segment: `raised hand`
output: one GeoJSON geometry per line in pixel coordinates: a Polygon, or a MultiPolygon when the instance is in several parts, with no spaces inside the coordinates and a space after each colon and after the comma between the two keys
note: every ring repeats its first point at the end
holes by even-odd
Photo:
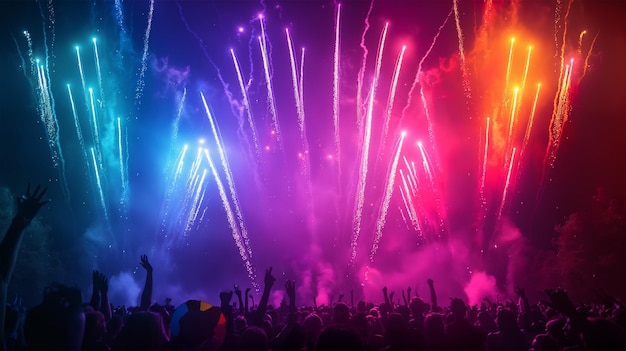
{"type": "Polygon", "coordinates": [[[566,315],[570,316],[575,314],[576,310],[568,295],[566,291],[561,289],[546,289],[545,291],[549,298],[550,298],[550,302],[545,302],[543,303],[566,315]]]}
{"type": "Polygon", "coordinates": [[[266,269],[264,280],[265,287],[266,289],[271,288],[276,280],[276,279],[272,274],[272,267],[268,268],[270,269],[266,269]]]}
{"type": "Polygon", "coordinates": [[[108,292],[108,280],[106,276],[102,273],[96,270],[95,269],[93,274],[94,284],[94,288],[95,288],[102,293],[105,294],[108,292]]]}
{"type": "Polygon", "coordinates": [[[410,286],[408,286],[407,289],[407,296],[410,301],[411,298],[411,292],[412,290],[410,286]]]}
{"type": "Polygon", "coordinates": [[[141,265],[147,272],[152,273],[153,269],[153,268],[149,262],[148,257],[147,255],[142,255],[141,257],[141,261],[140,263],[141,265]]]}
{"type": "Polygon", "coordinates": [[[434,283],[435,282],[431,279],[427,279],[427,283],[429,287],[432,287],[434,283]]]}
{"type": "Polygon", "coordinates": [[[285,290],[290,301],[290,303],[293,301],[295,301],[296,294],[295,281],[291,280],[287,280],[285,283],[285,290]]]}
{"type": "Polygon", "coordinates": [[[46,188],[40,191],[41,186],[39,184],[31,195],[30,188],[30,184],[28,184],[25,195],[16,198],[17,208],[17,213],[16,217],[20,218],[25,222],[30,222],[36,215],[42,206],[43,206],[51,201],[50,199],[42,201],[41,200],[48,189],[46,188]]]}
{"type": "Polygon", "coordinates": [[[239,286],[235,284],[234,287],[234,292],[236,296],[240,299],[241,299],[242,295],[242,291],[240,290],[239,286]]]}
{"type": "Polygon", "coordinates": [[[220,298],[221,306],[229,306],[230,304],[230,302],[233,296],[233,291],[229,291],[225,292],[221,292],[219,296],[220,298]]]}

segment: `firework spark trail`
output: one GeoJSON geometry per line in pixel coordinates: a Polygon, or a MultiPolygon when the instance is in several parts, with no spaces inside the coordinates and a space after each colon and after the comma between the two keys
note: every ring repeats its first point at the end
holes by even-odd
{"type": "Polygon", "coordinates": [[[126,27],[125,29],[124,22],[123,9],[122,0],[114,0],[115,13],[115,17],[120,30],[121,35],[122,33],[122,38],[124,38],[127,36],[126,31],[126,27]]]}
{"type": "Polygon", "coordinates": [[[340,64],[340,24],[341,4],[337,4],[336,10],[335,29],[334,56],[333,54],[333,120],[334,126],[335,150],[337,157],[338,169],[341,170],[340,163],[341,148],[340,139],[339,116],[339,88],[340,74],[339,70],[340,64]]]}
{"type": "Polygon", "coordinates": [[[408,177],[408,182],[411,186],[411,194],[414,196],[418,195],[416,191],[418,187],[417,182],[417,178],[415,170],[409,163],[405,155],[403,158],[406,167],[407,167],[409,179],[408,177]]]}
{"type": "Polygon", "coordinates": [[[374,0],[371,0],[369,8],[364,21],[365,26],[361,36],[361,40],[359,45],[363,52],[360,69],[357,76],[356,106],[356,110],[357,126],[360,130],[362,126],[362,119],[365,113],[364,112],[366,109],[365,104],[362,100],[362,93],[363,89],[367,58],[369,52],[367,47],[365,43],[365,39],[366,35],[370,28],[369,18],[373,10],[374,0]]]}
{"type": "Polygon", "coordinates": [[[170,205],[174,191],[178,183],[179,177],[181,175],[184,165],[184,160],[189,146],[185,144],[177,159],[177,165],[171,180],[166,190],[165,197],[161,210],[160,215],[161,220],[161,224],[159,229],[161,234],[165,234],[166,238],[168,233],[164,233],[167,227],[167,223],[169,216],[169,211],[170,205]]]}
{"type": "Polygon", "coordinates": [[[429,179],[430,184],[433,188],[435,187],[435,183],[432,171],[429,160],[426,154],[426,152],[423,146],[423,144],[421,141],[417,144],[420,151],[421,157],[422,155],[423,165],[424,169],[429,179]]]}
{"type": "Polygon", "coordinates": [[[423,161],[423,166],[426,173],[429,179],[433,195],[434,193],[438,219],[438,224],[440,228],[441,232],[447,232],[447,227],[445,219],[446,217],[445,208],[442,203],[442,197],[437,183],[434,177],[432,163],[421,141],[417,142],[423,161]]]}
{"type": "Polygon", "coordinates": [[[541,86],[541,84],[538,84],[537,87],[533,104],[526,129],[525,135],[523,141],[522,146],[520,150],[520,159],[524,153],[528,143],[530,139],[530,135],[532,130],[532,126],[534,122],[535,114],[538,100],[541,86]]]}
{"type": "Polygon", "coordinates": [[[244,240],[237,224],[237,220],[231,206],[223,184],[215,166],[207,150],[205,150],[205,155],[216,183],[223,206],[227,216],[227,219],[232,231],[232,235],[248,274],[249,278],[257,290],[259,285],[256,282],[256,275],[244,244],[244,240]]]}
{"type": "Polygon", "coordinates": [[[522,100],[525,89],[526,84],[529,70],[531,55],[532,50],[532,46],[528,46],[528,53],[526,62],[525,67],[520,94],[519,97],[519,106],[522,106],[522,100]]]}
{"type": "Polygon", "coordinates": [[[406,133],[402,132],[398,147],[386,182],[385,191],[378,218],[376,228],[376,232],[369,258],[372,263],[377,250],[378,249],[380,240],[382,236],[382,231],[385,225],[389,205],[393,191],[397,169],[399,161],[403,143],[406,133]]]}
{"type": "Polygon", "coordinates": [[[471,91],[469,79],[469,72],[466,63],[466,59],[465,55],[463,34],[461,28],[459,12],[458,5],[458,0],[453,0],[453,7],[456,27],[458,39],[459,53],[461,60],[461,68],[463,79],[463,84],[465,95],[468,100],[471,96],[471,91]]]}
{"type": "Polygon", "coordinates": [[[191,205],[186,222],[184,231],[185,235],[192,227],[196,219],[201,203],[201,194],[203,198],[203,191],[206,177],[208,169],[204,169],[202,176],[199,177],[193,193],[193,198],[191,202],[191,205]]]}
{"type": "Polygon", "coordinates": [[[589,60],[595,44],[599,34],[598,32],[594,37],[594,39],[593,39],[588,52],[584,60],[583,72],[580,78],[581,79],[586,75],[587,69],[589,66],[589,60]]]}
{"type": "Polygon", "coordinates": [[[260,147],[255,124],[249,102],[248,92],[244,83],[242,74],[240,66],[237,58],[235,54],[233,49],[231,49],[231,54],[236,71],[240,88],[243,98],[243,104],[247,114],[248,123],[252,133],[253,139],[254,144],[257,157],[261,156],[260,155],[260,147]]]}
{"type": "Polygon", "coordinates": [[[89,100],[87,95],[88,91],[87,91],[84,73],[80,54],[80,50],[79,46],[76,46],[75,48],[77,56],[77,63],[81,80],[81,84],[82,86],[85,104],[87,112],[89,112],[89,100]]]}
{"type": "Polygon", "coordinates": [[[399,77],[404,55],[406,50],[406,45],[403,46],[401,50],[396,61],[390,90],[387,103],[387,107],[385,116],[382,136],[381,141],[381,145],[379,155],[379,160],[382,156],[385,146],[386,138],[388,133],[391,116],[394,105],[399,77]]]}
{"type": "Polygon", "coordinates": [[[106,221],[108,222],[109,218],[104,193],[100,176],[99,168],[98,163],[96,159],[96,155],[93,147],[89,150],[91,150],[91,154],[93,163],[96,180],[96,184],[98,189],[101,204],[106,221]]]}
{"type": "Polygon", "coordinates": [[[50,24],[51,41],[50,46],[51,56],[53,59],[53,68],[54,66],[54,59],[56,59],[56,57],[54,53],[55,39],[56,35],[55,30],[55,13],[52,0],[48,0],[47,8],[48,10],[48,20],[50,24]]]}
{"type": "Polygon", "coordinates": [[[66,175],[65,160],[60,142],[59,129],[59,125],[54,106],[54,97],[50,85],[49,74],[46,73],[44,65],[40,65],[38,69],[39,95],[39,107],[41,111],[41,117],[46,129],[48,141],[52,156],[54,167],[59,169],[59,173],[63,194],[68,204],[71,198],[66,175]]]}
{"type": "Polygon", "coordinates": [[[301,52],[300,68],[299,83],[299,88],[301,101],[300,102],[303,112],[304,110],[304,94],[303,83],[304,71],[305,53],[305,49],[303,48],[302,47],[301,52]]]}
{"type": "Polygon", "coordinates": [[[235,212],[240,228],[241,235],[249,258],[253,258],[252,250],[249,241],[247,230],[244,223],[244,220],[239,201],[235,188],[234,180],[229,163],[222,145],[221,137],[218,133],[218,128],[211,113],[203,93],[200,93],[204,105],[205,111],[210,122],[217,149],[224,172],[226,176],[227,183],[232,201],[235,209],[235,212]]]}
{"type": "Polygon", "coordinates": [[[97,75],[99,92],[100,94],[100,98],[102,102],[102,106],[106,106],[105,103],[105,97],[103,87],[103,83],[102,79],[101,68],[96,38],[92,38],[94,49],[94,54],[96,66],[97,75]]]}
{"type": "Polygon", "coordinates": [[[89,97],[91,109],[90,109],[92,117],[93,131],[94,142],[97,156],[98,156],[98,164],[101,170],[103,168],[101,147],[99,133],[99,128],[97,118],[93,94],[93,89],[89,87],[89,97]]]}
{"type": "Polygon", "coordinates": [[[287,41],[289,53],[291,72],[293,88],[294,98],[295,99],[298,118],[298,125],[300,133],[301,140],[304,141],[305,137],[304,122],[304,112],[301,103],[302,100],[300,96],[300,92],[298,76],[296,65],[296,59],[292,39],[288,28],[285,29],[287,41]]]}
{"type": "Polygon", "coordinates": [[[152,21],[154,12],[154,0],[150,0],[150,4],[148,16],[148,20],[146,30],[144,35],[143,50],[139,75],[137,82],[135,98],[137,103],[141,105],[141,99],[145,83],[144,79],[147,68],[147,60],[149,44],[150,34],[152,25],[152,21]]]}
{"type": "MultiPolygon", "coordinates": [[[[563,128],[568,116],[569,102],[569,91],[573,66],[573,58],[570,64],[566,65],[564,74],[560,80],[558,90],[559,94],[556,101],[553,112],[553,117],[550,124],[550,137],[544,160],[545,165],[553,168],[556,160],[556,155],[563,132],[563,128]]],[[[544,177],[546,175],[544,171],[544,177]]]]}
{"type": "Polygon", "coordinates": [[[267,94],[267,101],[270,112],[275,133],[281,150],[284,150],[277,114],[273,88],[273,84],[271,79],[271,75],[268,54],[265,46],[263,37],[259,37],[259,41],[261,53],[264,69],[264,74],[266,82],[267,94]]]}
{"type": "Polygon", "coordinates": [[[122,185],[122,196],[120,201],[123,205],[126,199],[127,189],[127,182],[126,177],[127,171],[124,159],[123,144],[122,133],[121,118],[117,117],[117,131],[118,143],[119,159],[120,173],[122,185]]]}
{"type": "MultiPolygon", "coordinates": [[[[30,65],[31,70],[30,75],[34,77],[35,76],[37,76],[36,69],[36,65],[35,60],[33,54],[33,49],[32,40],[29,32],[27,31],[23,31],[23,33],[25,37],[27,42],[28,52],[28,57],[30,65]]],[[[26,67],[24,67],[24,71],[26,75],[25,71],[26,67]]]]}
{"type": "Polygon", "coordinates": [[[504,96],[508,95],[510,79],[511,70],[512,66],[512,61],[514,49],[515,37],[511,38],[511,42],[510,46],[508,59],[507,64],[507,69],[505,79],[505,91],[504,96]]]}
{"type": "Polygon", "coordinates": [[[74,101],[73,96],[70,85],[67,83],[67,89],[71,107],[73,117],[76,131],[83,155],[84,161],[88,162],[88,158],[81,127],[80,123],[75,106],[75,102],[74,101]]]}
{"type": "Polygon", "coordinates": [[[360,234],[366,182],[368,169],[369,150],[371,135],[371,129],[373,114],[374,94],[375,88],[372,86],[367,110],[366,121],[364,128],[364,136],[362,145],[360,166],[358,188],[354,213],[353,226],[353,235],[351,245],[351,266],[356,259],[358,240],[360,234]]]}
{"type": "Polygon", "coordinates": [[[579,35],[578,47],[577,52],[579,56],[582,55],[583,38],[584,36],[587,32],[586,30],[583,30],[579,35]]]}
{"type": "Polygon", "coordinates": [[[509,163],[507,175],[504,186],[500,205],[496,222],[499,222],[506,202],[508,192],[510,187],[510,183],[512,171],[515,163],[516,149],[517,148],[513,147],[511,157],[511,159],[509,163]]]}
{"type": "Polygon", "coordinates": [[[185,101],[186,99],[187,91],[186,87],[185,89],[184,87],[182,96],[179,102],[179,104],[176,117],[172,125],[172,131],[171,140],[172,144],[177,140],[180,122],[182,115],[183,110],[185,101]]]}
{"type": "MultiPolygon", "coordinates": [[[[373,100],[375,100],[376,92],[379,83],[380,77],[380,73],[382,65],[382,59],[386,41],[388,30],[389,25],[388,21],[385,25],[379,41],[376,59],[374,76],[372,86],[371,88],[373,91],[371,98],[373,100]]],[[[368,109],[369,109],[367,113],[370,113],[373,108],[373,103],[368,104],[368,109]]]]}
{"type": "MultiPolygon", "coordinates": [[[[181,20],[185,26],[186,30],[195,37],[199,44],[199,47],[203,53],[205,57],[213,67],[216,71],[219,80],[224,88],[225,93],[231,106],[234,106],[232,95],[228,89],[227,90],[228,84],[224,80],[221,74],[220,69],[211,58],[207,50],[208,45],[205,44],[203,39],[191,28],[184,15],[182,7],[178,1],[176,1],[179,11],[179,13],[181,20]]],[[[251,64],[251,70],[253,67],[251,64]]]]}
{"type": "Polygon", "coordinates": [[[486,203],[485,192],[485,186],[487,166],[488,155],[489,143],[490,123],[490,119],[488,116],[486,119],[486,123],[484,141],[483,159],[481,171],[480,195],[481,199],[481,203],[484,208],[486,203]]]}
{"type": "MultiPolygon", "coordinates": [[[[428,49],[418,64],[418,68],[415,77],[408,94],[407,102],[402,111],[401,115],[400,122],[404,119],[408,110],[412,103],[412,99],[415,90],[419,82],[420,77],[422,73],[422,65],[433,49],[443,29],[447,23],[453,12],[452,8],[443,22],[439,27],[437,32],[434,37],[428,49]]],[[[427,116],[429,128],[429,136],[432,129],[432,123],[430,123],[430,117],[428,114],[427,116]]]]}
{"type": "Polygon", "coordinates": [[[412,224],[414,229],[419,231],[421,230],[419,222],[415,208],[412,201],[409,201],[411,192],[408,187],[406,179],[401,171],[401,178],[404,186],[399,186],[402,199],[412,224]]]}
{"type": "Polygon", "coordinates": [[[513,130],[515,122],[515,117],[517,110],[518,101],[519,89],[516,87],[514,90],[513,104],[512,104],[510,117],[509,124],[507,140],[506,147],[507,151],[509,149],[511,144],[513,141],[513,130]]]}

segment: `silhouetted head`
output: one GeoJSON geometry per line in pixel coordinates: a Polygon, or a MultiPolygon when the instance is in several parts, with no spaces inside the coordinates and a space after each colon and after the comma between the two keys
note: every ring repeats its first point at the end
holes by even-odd
{"type": "Polygon", "coordinates": [[[80,350],[82,343],[85,324],[85,317],[82,307],[82,297],[79,289],[60,285],[54,285],[45,289],[43,302],[29,311],[26,318],[24,328],[26,341],[30,349],[34,349],[43,350],[47,349],[68,350],[80,350]]]}
{"type": "Polygon", "coordinates": [[[506,333],[512,333],[519,332],[519,328],[514,314],[513,312],[507,309],[503,309],[498,311],[496,321],[497,325],[501,332],[506,333]]]}
{"type": "Polygon", "coordinates": [[[450,304],[450,310],[457,320],[458,319],[464,319],[466,315],[467,308],[466,305],[462,299],[456,298],[452,298],[450,304]]]}
{"type": "Polygon", "coordinates": [[[335,305],[333,311],[333,319],[334,323],[339,324],[347,324],[350,320],[350,310],[347,304],[340,302],[335,305]]]}
{"type": "Polygon", "coordinates": [[[248,350],[252,351],[256,350],[263,351],[267,350],[268,346],[268,340],[267,336],[265,332],[262,328],[251,326],[246,329],[241,336],[240,341],[239,348],[242,350],[248,350]]]}
{"type": "Polygon", "coordinates": [[[338,326],[331,326],[324,329],[320,334],[317,341],[316,346],[316,351],[335,350],[339,351],[342,350],[361,350],[363,346],[357,333],[349,329],[338,326]]]}
{"type": "Polygon", "coordinates": [[[413,297],[410,302],[409,305],[411,312],[414,316],[423,316],[426,307],[424,302],[421,298],[417,297],[413,297]]]}

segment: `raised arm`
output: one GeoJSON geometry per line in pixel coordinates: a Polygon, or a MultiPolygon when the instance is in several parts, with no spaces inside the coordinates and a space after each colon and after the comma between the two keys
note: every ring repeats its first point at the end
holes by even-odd
{"type": "Polygon", "coordinates": [[[18,252],[24,230],[28,227],[42,206],[50,202],[50,200],[41,201],[47,189],[40,190],[38,185],[31,195],[30,184],[27,187],[25,195],[16,198],[17,207],[17,211],[9,227],[0,244],[0,276],[2,280],[2,285],[0,289],[0,350],[5,350],[5,335],[4,335],[8,284],[15,266],[18,252]]]}
{"type": "Polygon", "coordinates": [[[264,283],[264,289],[260,300],[257,309],[257,323],[260,327],[263,320],[266,310],[270,292],[273,285],[276,279],[272,274],[272,266],[265,272],[264,283]]]}
{"type": "Polygon", "coordinates": [[[112,319],[112,312],[108,297],[108,278],[104,274],[100,272],[99,275],[99,287],[101,300],[99,310],[104,316],[107,323],[112,319]]]}
{"type": "Polygon", "coordinates": [[[146,271],[146,279],[143,291],[141,297],[141,302],[139,310],[142,311],[147,311],[150,306],[152,298],[153,282],[153,268],[149,262],[147,255],[142,255],[140,264],[146,271]]]}
{"type": "Polygon", "coordinates": [[[521,307],[521,312],[524,313],[529,313],[530,311],[530,305],[527,299],[525,292],[525,290],[518,286],[517,285],[514,289],[515,294],[520,298],[522,302],[521,307]]]}
{"type": "Polygon", "coordinates": [[[245,302],[244,317],[249,311],[249,293],[251,289],[252,288],[246,288],[245,293],[245,302]]]}
{"type": "Polygon", "coordinates": [[[435,289],[434,285],[434,281],[432,279],[428,279],[427,282],[428,286],[429,286],[431,301],[431,306],[432,304],[431,310],[435,310],[438,307],[437,302],[437,298],[435,289]]]}
{"type": "Polygon", "coordinates": [[[242,297],[242,293],[238,285],[236,283],[234,286],[234,291],[238,299],[239,307],[239,315],[243,315],[245,314],[244,305],[242,297]]]}
{"type": "MultiPolygon", "coordinates": [[[[30,183],[24,196],[16,198],[17,206],[17,212],[12,221],[0,245],[0,274],[3,284],[7,284],[14,268],[20,243],[22,238],[23,231],[27,228],[37,214],[41,207],[50,202],[52,200],[47,200],[41,201],[47,189],[40,190],[38,185],[32,194],[30,192],[30,183]]],[[[7,303],[4,300],[2,307],[7,303]]]]}
{"type": "Polygon", "coordinates": [[[100,293],[98,281],[99,277],[99,273],[95,268],[92,272],[92,293],[90,301],[90,305],[94,310],[98,310],[98,309],[100,305],[100,293]]]}
{"type": "Polygon", "coordinates": [[[289,301],[289,314],[290,314],[289,318],[291,322],[291,316],[293,313],[293,317],[295,321],[295,313],[297,312],[296,303],[296,294],[295,281],[289,280],[288,279],[285,283],[285,290],[287,294],[289,301]]]}

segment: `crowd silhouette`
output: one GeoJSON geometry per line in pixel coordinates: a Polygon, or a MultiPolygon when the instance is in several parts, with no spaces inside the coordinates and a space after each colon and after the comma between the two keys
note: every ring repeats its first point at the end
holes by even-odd
{"type": "Polygon", "coordinates": [[[19,297],[7,302],[7,291],[24,231],[48,200],[43,200],[46,190],[38,186],[32,193],[29,185],[24,195],[16,199],[17,211],[0,244],[0,272],[2,276],[1,302],[6,306],[0,313],[0,346],[2,350],[488,350],[547,350],[626,350],[626,306],[616,299],[605,295],[601,303],[575,305],[564,290],[546,290],[546,301],[530,304],[522,288],[516,288],[517,301],[492,301],[486,298],[478,305],[468,305],[462,298],[453,298],[445,305],[438,302],[434,280],[427,279],[430,297],[426,302],[409,288],[401,291],[401,299],[394,299],[395,293],[382,286],[380,301],[354,301],[353,291],[348,302],[343,301],[344,295],[326,305],[296,301],[297,279],[284,282],[285,300],[277,307],[267,303],[277,280],[269,267],[265,272],[260,300],[255,304],[248,287],[243,291],[237,285],[219,295],[220,306],[213,306],[200,300],[178,301],[168,298],[162,305],[153,301],[153,268],[146,254],[140,257],[140,264],[147,272],[139,307],[114,307],[109,300],[107,275],[94,269],[92,276],[92,294],[89,302],[83,302],[81,290],[56,283],[44,290],[42,303],[31,308],[23,307],[19,297]]]}

